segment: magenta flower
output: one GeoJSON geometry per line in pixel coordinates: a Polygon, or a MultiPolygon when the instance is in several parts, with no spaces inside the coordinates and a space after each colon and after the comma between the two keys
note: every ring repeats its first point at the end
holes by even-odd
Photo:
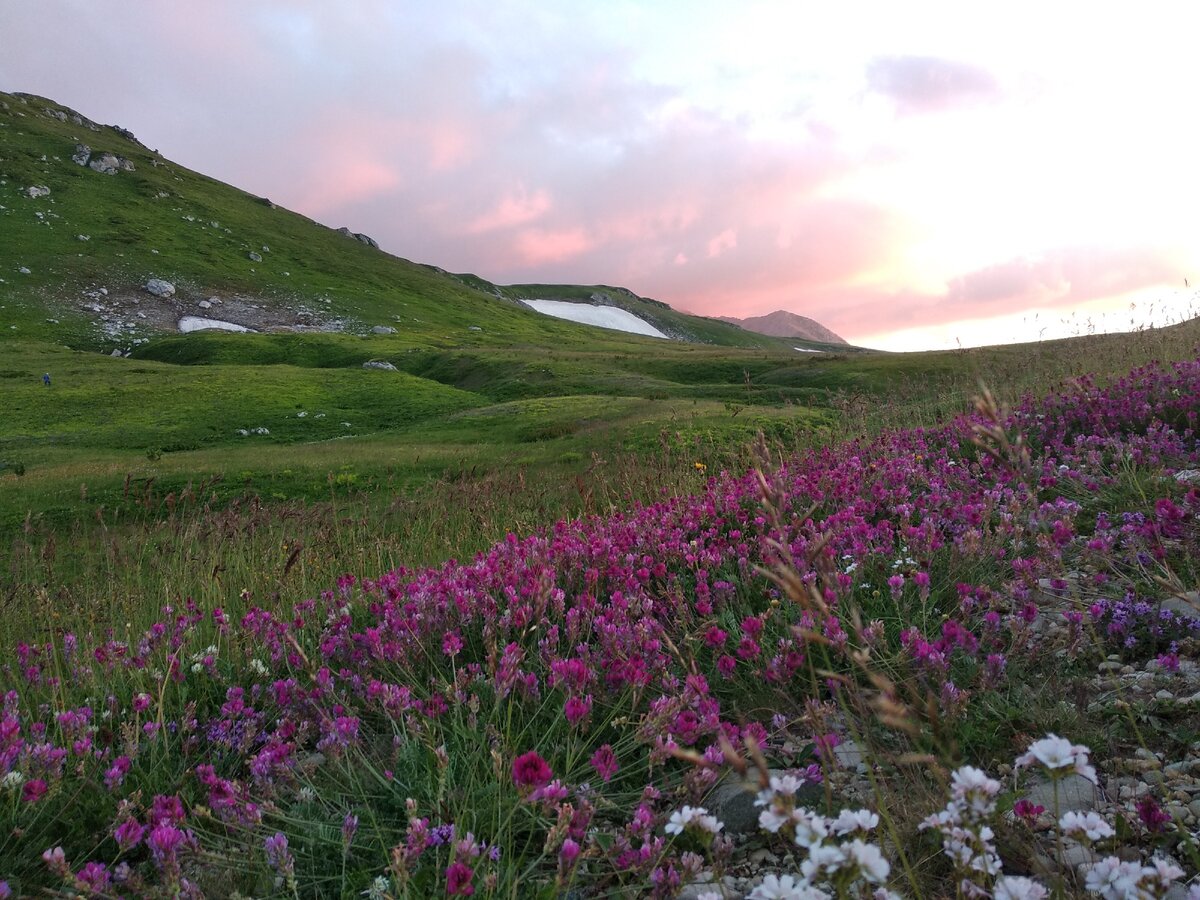
{"type": "Polygon", "coordinates": [[[134,819],[127,819],[114,830],[113,836],[122,851],[126,851],[138,845],[141,841],[145,833],[144,827],[134,819]]]}
{"type": "Polygon", "coordinates": [[[545,786],[553,777],[553,773],[548,763],[536,751],[532,750],[514,759],[512,766],[512,775],[514,783],[520,788],[535,788],[545,786]]]}
{"type": "Polygon", "coordinates": [[[1147,794],[1135,805],[1139,818],[1148,831],[1155,833],[1159,833],[1163,831],[1166,825],[1172,821],[1170,814],[1163,810],[1152,795],[1147,794]]]}
{"type": "Polygon", "coordinates": [[[446,873],[447,883],[446,890],[447,896],[469,896],[474,894],[474,888],[472,882],[474,870],[464,862],[456,862],[447,868],[446,873]]]}
{"type": "Polygon", "coordinates": [[[615,754],[610,744],[604,744],[594,752],[590,760],[591,765],[604,782],[610,781],[618,771],[619,765],[615,754]]]}
{"type": "Polygon", "coordinates": [[[586,718],[590,713],[592,705],[592,698],[590,694],[583,697],[572,697],[568,699],[564,705],[564,714],[570,724],[574,725],[586,718]]]}
{"type": "Polygon", "coordinates": [[[43,779],[31,779],[24,784],[22,792],[22,798],[24,802],[30,804],[35,803],[43,797],[49,788],[43,779]]]}
{"type": "Polygon", "coordinates": [[[113,763],[106,771],[104,775],[105,786],[111,791],[122,784],[131,767],[131,761],[128,756],[122,755],[116,758],[113,763]]]}
{"type": "Polygon", "coordinates": [[[1036,805],[1026,798],[1018,801],[1014,804],[1013,813],[1020,819],[1028,824],[1032,825],[1046,809],[1040,805],[1036,805]]]}
{"type": "Polygon", "coordinates": [[[111,884],[111,876],[104,863],[94,862],[87,862],[76,875],[77,881],[95,893],[104,893],[111,884]]]}
{"type": "Polygon", "coordinates": [[[461,635],[458,630],[452,630],[446,632],[443,637],[442,645],[443,653],[447,656],[453,657],[463,650],[464,644],[461,635]]]}

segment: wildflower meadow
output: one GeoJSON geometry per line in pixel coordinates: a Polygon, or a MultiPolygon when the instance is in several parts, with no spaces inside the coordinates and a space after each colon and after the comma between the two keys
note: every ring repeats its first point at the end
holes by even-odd
{"type": "Polygon", "coordinates": [[[350,571],[318,596],[263,602],[248,593],[218,607],[178,597],[141,635],[58,627],[43,640],[21,643],[4,662],[0,744],[0,896],[674,898],[1199,896],[1200,582],[1200,360],[1147,365],[1109,383],[1083,377],[1007,411],[984,391],[974,411],[932,428],[900,429],[782,457],[763,447],[753,472],[699,472],[698,492],[509,537],[472,559],[420,570],[350,571]]]}

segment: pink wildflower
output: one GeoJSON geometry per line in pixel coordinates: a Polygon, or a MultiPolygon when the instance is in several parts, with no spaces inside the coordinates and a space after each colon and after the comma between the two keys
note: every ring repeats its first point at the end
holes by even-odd
{"type": "Polygon", "coordinates": [[[512,775],[514,783],[519,787],[541,787],[549,783],[553,777],[553,773],[548,763],[536,751],[532,750],[514,759],[512,766],[512,775]]]}

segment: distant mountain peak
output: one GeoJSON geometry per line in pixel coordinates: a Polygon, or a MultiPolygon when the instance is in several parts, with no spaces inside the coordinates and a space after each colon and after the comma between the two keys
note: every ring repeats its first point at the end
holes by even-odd
{"type": "Polygon", "coordinates": [[[740,319],[733,317],[717,317],[722,321],[737,325],[749,331],[770,336],[799,339],[821,343],[846,344],[846,340],[813,319],[784,310],[778,310],[768,314],[740,319]]]}

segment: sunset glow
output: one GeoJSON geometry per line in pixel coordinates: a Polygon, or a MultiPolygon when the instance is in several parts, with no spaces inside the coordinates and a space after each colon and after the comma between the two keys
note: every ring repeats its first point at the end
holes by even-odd
{"type": "Polygon", "coordinates": [[[450,2],[418,7],[379,0],[164,3],[139,0],[108,7],[44,0],[0,12],[0,88],[46,95],[100,121],[121,124],[172,159],[325,222],[371,234],[389,253],[502,282],[614,283],[696,314],[748,316],[783,308],[815,319],[856,344],[906,350],[978,345],[1161,324],[1194,314],[1196,297],[1185,283],[1200,277],[1200,181],[1194,173],[1200,123],[1193,114],[1194,27],[1185,4],[1008,3],[986,7],[962,3],[654,2],[450,2]]]}

